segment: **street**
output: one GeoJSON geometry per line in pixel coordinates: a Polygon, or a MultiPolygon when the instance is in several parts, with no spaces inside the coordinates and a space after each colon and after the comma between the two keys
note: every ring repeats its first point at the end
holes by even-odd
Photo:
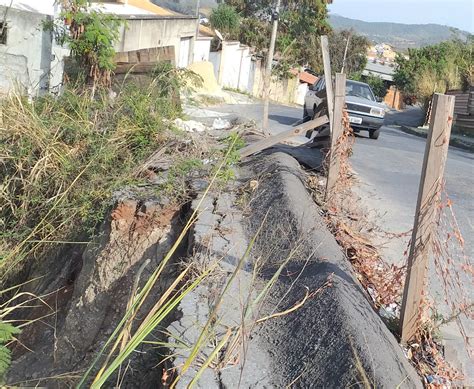
{"type": "MultiPolygon", "coordinates": [[[[383,126],[379,140],[368,139],[368,134],[363,132],[357,136],[350,161],[359,183],[354,187],[355,194],[360,196],[361,206],[368,211],[368,217],[383,232],[397,234],[406,233],[398,237],[374,236],[374,241],[380,248],[384,260],[390,263],[403,263],[407,259],[403,257],[411,237],[409,232],[413,226],[420,177],[426,139],[405,133],[395,127],[383,126]]],[[[447,194],[453,203],[453,207],[460,229],[465,241],[465,253],[469,259],[474,257],[474,232],[474,154],[450,147],[445,174],[447,194]]],[[[451,323],[441,329],[446,345],[446,354],[448,359],[467,373],[469,382],[474,382],[474,369],[455,324],[451,323]]],[[[302,109],[298,108],[272,104],[270,108],[269,121],[269,131],[274,135],[301,121],[302,109]]],[[[261,124],[262,104],[245,104],[243,105],[227,105],[211,108],[218,112],[235,114],[244,119],[253,120],[261,124]]],[[[424,119],[419,109],[410,109],[403,112],[390,112],[385,121],[391,125],[417,125],[424,119]]],[[[429,282],[431,294],[436,301],[443,301],[442,284],[431,262],[429,269],[429,282]]],[[[468,336],[472,336],[474,330],[472,321],[465,324],[468,336]]],[[[295,137],[295,143],[303,143],[307,139],[303,137],[295,137]]],[[[472,301],[473,288],[466,288],[472,301]]],[[[448,315],[447,311],[440,307],[441,314],[448,315]]]]}
{"type": "MultiPolygon", "coordinates": [[[[378,219],[378,224],[387,232],[395,233],[406,232],[412,228],[417,198],[419,182],[426,139],[405,133],[394,127],[383,126],[379,140],[370,140],[365,132],[357,135],[352,157],[350,161],[358,177],[359,185],[354,189],[361,197],[364,206],[376,212],[373,216],[378,219]]],[[[474,231],[474,154],[450,147],[445,175],[447,192],[452,202],[461,231],[465,239],[467,256],[473,257],[474,246],[472,238],[474,231]]],[[[301,121],[302,108],[271,104],[269,118],[269,131],[274,135],[301,121]]],[[[234,114],[245,119],[261,122],[262,104],[243,104],[239,105],[226,105],[210,108],[214,111],[234,114]]],[[[412,109],[404,112],[389,113],[386,119],[387,123],[413,125],[422,120],[419,111],[412,109]]],[[[384,253],[387,260],[394,263],[400,262],[409,237],[404,237],[397,243],[398,249],[391,244],[390,249],[384,253]]],[[[298,143],[305,142],[306,138],[298,137],[292,139],[298,143]]]]}

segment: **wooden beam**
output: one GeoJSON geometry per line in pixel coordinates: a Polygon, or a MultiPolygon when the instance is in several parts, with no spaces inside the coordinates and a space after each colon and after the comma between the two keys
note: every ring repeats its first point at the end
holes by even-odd
{"type": "Polygon", "coordinates": [[[297,127],[279,133],[252,144],[245,147],[240,150],[240,157],[246,157],[261,151],[268,148],[289,138],[293,136],[302,135],[307,131],[326,124],[329,120],[327,116],[322,116],[311,121],[304,123],[297,127]]]}
{"type": "Polygon", "coordinates": [[[425,285],[428,260],[436,227],[434,223],[439,202],[452,124],[455,98],[447,95],[435,94],[433,101],[433,109],[424,156],[417,203],[408,261],[407,274],[404,289],[401,311],[400,323],[401,339],[403,343],[410,341],[416,333],[422,311],[423,296],[426,292],[425,285]]]}
{"type": "Polygon", "coordinates": [[[330,139],[331,139],[330,153],[325,198],[327,201],[333,194],[334,189],[340,173],[340,156],[338,148],[338,141],[343,132],[343,115],[345,104],[345,94],[346,78],[345,74],[340,73],[336,74],[335,92],[334,103],[333,122],[330,139]]]}
{"type": "Polygon", "coordinates": [[[329,51],[328,38],[325,34],[321,38],[321,45],[323,61],[325,82],[326,93],[328,112],[330,127],[331,129],[333,125],[334,97],[332,79],[332,74],[329,51]]]}

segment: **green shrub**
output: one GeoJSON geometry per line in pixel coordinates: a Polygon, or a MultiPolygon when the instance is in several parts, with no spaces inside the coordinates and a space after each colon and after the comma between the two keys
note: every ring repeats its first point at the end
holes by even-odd
{"type": "Polygon", "coordinates": [[[217,8],[215,8],[212,12],[210,16],[210,22],[213,28],[219,30],[223,34],[226,39],[234,39],[238,38],[239,34],[240,21],[240,17],[235,8],[222,2],[217,8]]]}
{"type": "Polygon", "coordinates": [[[367,83],[371,88],[375,95],[376,96],[383,99],[387,93],[388,89],[384,82],[380,77],[373,75],[364,76],[359,73],[354,73],[349,76],[349,79],[360,81],[367,83]]]}

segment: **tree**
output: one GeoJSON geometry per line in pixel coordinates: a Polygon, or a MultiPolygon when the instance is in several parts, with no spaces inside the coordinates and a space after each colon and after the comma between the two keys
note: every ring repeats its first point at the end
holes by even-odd
{"type": "Polygon", "coordinates": [[[345,52],[346,54],[344,71],[347,74],[362,72],[367,64],[367,50],[370,44],[367,38],[349,30],[343,30],[341,31],[332,31],[329,35],[329,48],[331,59],[331,65],[334,72],[340,72],[343,66],[345,52]],[[346,46],[349,39],[349,44],[346,52],[346,46]]]}
{"type": "Polygon", "coordinates": [[[321,66],[320,45],[319,37],[328,33],[332,30],[327,19],[327,9],[326,2],[321,0],[287,0],[284,4],[281,14],[281,26],[277,43],[277,50],[284,54],[283,59],[293,64],[304,66],[307,65],[314,68],[321,66]]]}
{"type": "Polygon", "coordinates": [[[388,88],[383,80],[379,77],[375,75],[370,75],[366,76],[362,75],[359,71],[358,73],[353,73],[349,75],[349,79],[357,81],[361,81],[367,83],[371,88],[375,95],[376,96],[383,99],[387,93],[388,88]]]}
{"type": "MultiPolygon", "coordinates": [[[[309,66],[318,71],[322,72],[322,64],[319,36],[332,32],[327,19],[327,0],[282,0],[279,18],[280,22],[278,32],[275,57],[278,61],[278,65],[275,69],[278,75],[284,77],[289,69],[296,66],[309,66]]],[[[272,0],[222,0],[211,16],[211,25],[220,31],[226,31],[226,38],[238,35],[238,39],[244,44],[254,47],[257,54],[263,55],[268,50],[272,16],[272,0]],[[236,29],[235,22],[235,12],[240,16],[239,33],[235,34],[236,29]],[[232,11],[225,7],[231,7],[232,11]]],[[[350,57],[354,62],[358,62],[359,57],[354,56],[350,57]]]]}
{"type": "Polygon", "coordinates": [[[111,73],[115,68],[114,55],[115,57],[114,42],[118,39],[119,33],[119,28],[123,21],[114,16],[88,9],[88,0],[64,0],[62,3],[62,11],[60,15],[61,21],[55,21],[51,27],[59,43],[65,44],[70,48],[72,57],[76,60],[79,65],[85,69],[87,79],[91,81],[94,89],[96,85],[110,86],[111,81],[111,73]]]}
{"type": "Polygon", "coordinates": [[[459,39],[443,42],[438,44],[417,49],[409,49],[408,54],[408,58],[399,54],[396,59],[397,67],[394,77],[395,85],[405,93],[414,95],[419,99],[426,104],[434,92],[444,93],[449,89],[464,89],[474,81],[474,62],[473,58],[474,48],[474,37],[469,35],[466,42],[459,39]]]}
{"type": "MultiPolygon", "coordinates": [[[[325,0],[283,0],[279,17],[280,21],[276,46],[276,57],[279,62],[280,68],[288,68],[292,66],[307,65],[315,66],[320,61],[319,36],[327,33],[331,30],[327,20],[327,9],[325,0]]],[[[258,54],[264,54],[268,47],[272,17],[272,0],[226,0],[225,3],[232,6],[242,17],[239,38],[241,42],[256,48],[258,54]]]]}
{"type": "Polygon", "coordinates": [[[234,38],[238,38],[240,29],[240,17],[238,13],[234,7],[230,5],[226,4],[219,4],[219,6],[213,10],[210,16],[210,22],[213,28],[217,30],[222,33],[225,39],[234,38]]]}

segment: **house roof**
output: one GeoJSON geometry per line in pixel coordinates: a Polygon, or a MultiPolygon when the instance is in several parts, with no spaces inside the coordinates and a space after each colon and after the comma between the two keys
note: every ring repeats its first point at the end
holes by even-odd
{"type": "Polygon", "coordinates": [[[156,15],[163,16],[171,16],[175,15],[184,16],[184,15],[178,13],[154,4],[149,0],[117,0],[113,3],[124,3],[127,5],[136,7],[143,10],[148,11],[156,15]]]}
{"type": "Polygon", "coordinates": [[[199,25],[199,35],[201,36],[208,37],[212,37],[216,36],[215,32],[210,27],[202,25],[199,25]]]}
{"type": "Polygon", "coordinates": [[[103,12],[108,14],[123,15],[154,15],[154,13],[131,5],[125,4],[115,3],[95,2],[90,4],[90,8],[94,10],[103,12]]]}
{"type": "Polygon", "coordinates": [[[362,74],[365,75],[376,75],[383,79],[384,80],[389,81],[393,81],[393,76],[395,72],[395,68],[387,65],[383,65],[380,63],[374,63],[370,61],[369,61],[366,66],[362,74]]]}
{"type": "MultiPolygon", "coordinates": [[[[107,13],[121,15],[141,15],[145,16],[180,17],[185,17],[186,15],[180,14],[154,4],[147,0],[103,0],[105,1],[92,0],[91,8],[107,13]]],[[[48,15],[55,15],[59,13],[60,8],[55,0],[0,0],[0,6],[6,6],[25,11],[48,15]]]]}
{"type": "Polygon", "coordinates": [[[299,78],[300,82],[303,82],[312,85],[318,80],[318,77],[315,76],[307,72],[300,72],[299,74],[299,78]]]}
{"type": "Polygon", "coordinates": [[[12,8],[30,12],[48,15],[54,15],[59,12],[59,8],[55,0],[0,0],[0,6],[12,7],[12,8]]]}
{"type": "Polygon", "coordinates": [[[184,19],[196,19],[196,16],[185,15],[156,5],[147,0],[92,0],[94,7],[106,13],[119,15],[126,19],[184,19]]]}

